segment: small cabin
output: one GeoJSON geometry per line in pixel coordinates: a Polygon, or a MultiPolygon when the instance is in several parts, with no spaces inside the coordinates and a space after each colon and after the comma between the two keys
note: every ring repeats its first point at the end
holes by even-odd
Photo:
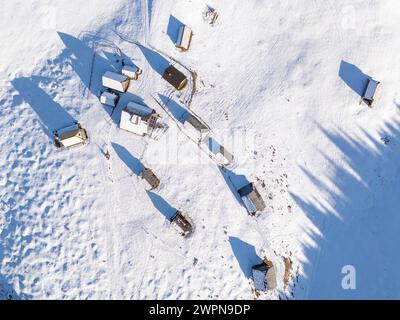
{"type": "Polygon", "coordinates": [[[145,168],[146,169],[142,172],[141,177],[143,179],[150,185],[151,189],[152,190],[156,189],[160,186],[160,182],[159,178],[155,175],[151,169],[145,168]]]}
{"type": "Polygon", "coordinates": [[[85,145],[88,141],[88,135],[86,130],[82,128],[80,124],[76,122],[76,123],[70,126],[54,131],[54,143],[56,147],[60,149],[63,148],[70,148],[85,145]]]}
{"type": "Polygon", "coordinates": [[[105,105],[111,106],[112,107],[116,107],[118,103],[119,99],[119,95],[115,93],[109,92],[105,91],[107,92],[103,92],[100,97],[100,102],[105,105]]]}
{"type": "Polygon", "coordinates": [[[225,165],[229,165],[233,163],[235,159],[234,158],[234,157],[225,147],[220,144],[215,140],[207,135],[205,138],[204,142],[206,143],[208,148],[213,155],[214,155],[216,159],[225,165]]]}
{"type": "Polygon", "coordinates": [[[186,51],[189,49],[191,42],[193,34],[191,29],[187,26],[186,25],[182,25],[179,30],[179,32],[177,40],[175,44],[177,48],[181,49],[182,51],[186,51]]]}
{"type": "Polygon", "coordinates": [[[158,127],[157,123],[159,116],[155,111],[147,106],[134,102],[130,102],[122,112],[121,114],[120,127],[122,129],[136,134],[142,136],[151,135],[154,130],[158,127]]]}
{"type": "Polygon", "coordinates": [[[176,89],[179,91],[184,89],[187,85],[188,81],[185,75],[180,71],[173,66],[171,65],[166,69],[164,73],[163,78],[165,80],[169,83],[176,89]]]}
{"type": "Polygon", "coordinates": [[[368,106],[373,107],[374,104],[379,97],[379,96],[381,92],[381,83],[372,79],[369,79],[363,96],[362,99],[368,106]]]}
{"type": "Polygon", "coordinates": [[[249,214],[254,215],[258,212],[259,212],[263,211],[266,207],[265,203],[255,186],[254,183],[249,183],[249,184],[239,189],[238,192],[249,214]]]}
{"type": "Polygon", "coordinates": [[[104,74],[102,78],[102,82],[103,86],[112,90],[123,93],[127,91],[129,87],[130,81],[130,80],[127,76],[108,71],[104,74]]]}
{"type": "Polygon", "coordinates": [[[138,67],[135,65],[125,65],[122,70],[122,74],[132,80],[138,80],[139,76],[142,74],[142,70],[138,67]]]}
{"type": "Polygon", "coordinates": [[[263,264],[253,266],[252,269],[253,279],[255,286],[256,290],[264,292],[274,290],[277,286],[276,274],[276,270],[272,263],[268,263],[268,264],[264,262],[263,264]]]}
{"type": "Polygon", "coordinates": [[[190,124],[194,131],[198,134],[199,138],[199,142],[204,141],[204,140],[210,133],[210,128],[202,122],[196,117],[190,114],[186,121],[190,124]]]}
{"type": "Polygon", "coordinates": [[[185,216],[178,210],[174,216],[170,219],[170,222],[176,226],[179,230],[179,231],[184,237],[189,235],[193,230],[193,228],[191,224],[185,216]]]}

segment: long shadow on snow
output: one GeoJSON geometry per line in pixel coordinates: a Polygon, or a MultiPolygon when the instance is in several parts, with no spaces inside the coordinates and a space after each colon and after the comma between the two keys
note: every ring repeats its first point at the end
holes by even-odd
{"type": "Polygon", "coordinates": [[[163,95],[159,94],[160,99],[177,121],[178,121],[183,124],[185,123],[191,114],[187,111],[187,109],[183,107],[179,104],[173,100],[163,95]]]}
{"type": "Polygon", "coordinates": [[[169,21],[167,29],[167,34],[171,40],[173,44],[175,44],[177,40],[180,28],[180,27],[184,25],[183,23],[174,16],[172,15],[170,15],[169,21]]]}
{"type": "Polygon", "coordinates": [[[3,300],[21,300],[21,298],[16,292],[14,289],[8,282],[4,276],[0,274],[0,301],[3,300]]]}
{"type": "Polygon", "coordinates": [[[324,134],[337,148],[344,157],[346,164],[350,169],[332,160],[328,155],[324,155],[328,162],[329,179],[333,186],[328,185],[306,168],[302,168],[306,176],[326,195],[326,199],[305,198],[292,194],[295,201],[319,231],[306,230],[311,242],[304,242],[303,247],[305,257],[303,265],[304,275],[299,278],[301,286],[291,285],[296,296],[305,294],[305,298],[330,299],[400,299],[400,282],[398,274],[400,263],[398,256],[398,244],[400,240],[400,205],[399,201],[400,179],[400,129],[399,122],[391,124],[386,123],[379,135],[391,141],[386,144],[362,130],[361,136],[351,136],[339,130],[332,132],[321,129],[324,134]],[[344,290],[341,285],[343,279],[342,268],[348,265],[354,266],[356,270],[356,290],[344,290]],[[306,287],[305,293],[301,287],[306,287]]]}
{"type": "Polygon", "coordinates": [[[239,189],[248,184],[249,184],[249,180],[243,175],[238,175],[232,171],[226,168],[219,166],[219,169],[226,183],[230,189],[235,198],[240,205],[244,207],[244,204],[238,192],[239,189]]]}
{"type": "Polygon", "coordinates": [[[155,208],[168,220],[170,220],[175,214],[177,210],[174,208],[166,201],[160,196],[150,191],[146,191],[155,208]]]}
{"type": "Polygon", "coordinates": [[[72,124],[76,121],[57,103],[44,91],[39,87],[38,83],[40,83],[41,79],[40,77],[33,77],[31,78],[17,78],[11,82],[14,87],[18,92],[22,99],[29,104],[39,117],[41,121],[42,127],[51,140],[53,136],[53,131],[72,124]]]}
{"type": "Polygon", "coordinates": [[[59,57],[61,61],[68,61],[68,62],[79,77],[84,85],[93,95],[98,96],[100,92],[106,90],[102,85],[102,76],[107,71],[111,71],[120,73],[122,69],[122,61],[130,62],[129,58],[123,54],[119,53],[106,51],[104,50],[100,51],[101,54],[92,48],[85,42],[71,35],[60,32],[57,33],[64,44],[65,48],[59,57]]]}
{"type": "Polygon", "coordinates": [[[233,252],[238,262],[240,267],[244,274],[248,278],[252,278],[252,266],[262,263],[262,260],[257,254],[254,246],[247,243],[235,237],[230,237],[229,240],[233,252]]]}
{"type": "Polygon", "coordinates": [[[139,46],[139,47],[152,69],[157,72],[160,76],[163,76],[164,72],[169,65],[170,65],[169,61],[160,54],[157,52],[148,48],[143,46],[139,46]]]}
{"type": "Polygon", "coordinates": [[[364,93],[368,80],[372,78],[365,74],[356,66],[345,61],[341,61],[339,73],[340,78],[354,91],[361,97],[364,93]]]}
{"type": "Polygon", "coordinates": [[[140,160],[135,157],[124,147],[116,143],[112,143],[112,145],[115,151],[120,158],[126,165],[136,176],[140,176],[143,172],[145,169],[144,165],[142,164],[140,160]]]}

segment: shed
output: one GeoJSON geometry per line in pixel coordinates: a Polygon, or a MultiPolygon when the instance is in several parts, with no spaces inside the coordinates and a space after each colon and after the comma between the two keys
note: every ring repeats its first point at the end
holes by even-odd
{"type": "Polygon", "coordinates": [[[120,128],[127,131],[143,136],[150,135],[157,126],[157,122],[159,117],[157,113],[152,109],[147,106],[134,102],[130,102],[124,110],[122,110],[120,124],[120,128]]]}
{"type": "Polygon", "coordinates": [[[188,82],[188,81],[185,75],[180,71],[173,66],[171,64],[165,71],[163,77],[163,79],[170,83],[173,87],[180,91],[181,90],[183,90],[186,86],[188,82]]]}
{"type": "Polygon", "coordinates": [[[142,73],[142,70],[138,67],[135,65],[125,65],[122,70],[122,74],[132,80],[137,80],[142,73]]]}
{"type": "Polygon", "coordinates": [[[210,128],[201,121],[196,117],[191,114],[188,116],[187,121],[192,127],[199,135],[199,141],[204,141],[204,139],[208,136],[210,132],[210,128]]]}
{"type": "Polygon", "coordinates": [[[186,51],[189,49],[191,42],[191,41],[193,34],[191,28],[185,25],[182,25],[179,30],[179,32],[176,44],[175,44],[177,48],[181,49],[182,51],[186,51]]]}
{"type": "Polygon", "coordinates": [[[369,79],[363,96],[362,99],[368,106],[373,107],[374,102],[379,98],[381,91],[381,83],[372,79],[369,79]]]}
{"type": "Polygon", "coordinates": [[[103,75],[102,79],[102,83],[104,87],[123,93],[127,91],[129,87],[130,81],[128,77],[127,76],[108,71],[103,75]]]}
{"type": "Polygon", "coordinates": [[[188,220],[182,213],[182,212],[178,210],[174,216],[170,219],[170,222],[176,226],[179,230],[182,235],[185,236],[189,235],[193,230],[193,228],[191,224],[188,220]]]}
{"type": "Polygon", "coordinates": [[[105,105],[110,105],[108,106],[116,107],[118,103],[119,97],[119,95],[115,93],[109,92],[105,91],[107,92],[103,92],[100,97],[100,102],[105,105]]]}
{"type": "Polygon", "coordinates": [[[145,168],[141,175],[142,179],[144,179],[150,186],[152,191],[153,190],[159,188],[160,182],[159,178],[155,175],[151,169],[145,168]]]}
{"type": "Polygon", "coordinates": [[[62,128],[58,130],[54,131],[54,143],[57,148],[71,148],[77,146],[85,145],[87,143],[88,139],[87,131],[82,128],[80,124],[76,122],[72,125],[62,128]]]}
{"type": "Polygon", "coordinates": [[[222,162],[226,164],[227,165],[232,164],[234,161],[234,157],[225,147],[220,144],[214,139],[212,137],[206,136],[205,140],[204,140],[207,145],[208,149],[213,153],[217,160],[222,162]]]}
{"type": "Polygon", "coordinates": [[[257,213],[258,212],[263,211],[266,207],[265,203],[255,186],[254,183],[249,183],[243,187],[238,190],[238,192],[249,214],[253,215],[257,213]]]}
{"type": "Polygon", "coordinates": [[[268,264],[264,262],[263,264],[253,266],[252,269],[253,279],[256,289],[257,290],[265,292],[267,291],[274,290],[277,286],[276,274],[276,270],[273,264],[268,265],[268,264]]]}

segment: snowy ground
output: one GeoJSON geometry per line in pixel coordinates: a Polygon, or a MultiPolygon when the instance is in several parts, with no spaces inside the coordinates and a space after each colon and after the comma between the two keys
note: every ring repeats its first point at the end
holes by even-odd
{"type": "Polygon", "coordinates": [[[86,1],[14,0],[3,5],[0,22],[0,40],[4,48],[0,56],[0,177],[0,298],[45,299],[256,299],[251,283],[251,266],[267,255],[278,268],[278,290],[257,298],[261,299],[362,298],[400,298],[399,261],[397,254],[399,219],[399,126],[400,40],[398,36],[399,5],[397,1],[325,0],[271,1],[186,0],[86,1]],[[114,112],[97,102],[101,74],[107,70],[120,70],[121,53],[144,69],[143,77],[131,86],[126,100],[142,101],[161,112],[170,129],[157,141],[141,138],[120,130],[117,125],[124,100],[114,112]],[[225,173],[195,145],[158,106],[154,99],[173,99],[172,113],[179,113],[190,97],[190,90],[178,95],[159,77],[163,68],[172,58],[197,74],[196,89],[190,108],[213,128],[214,137],[236,155],[236,164],[225,173]],[[68,152],[57,152],[51,141],[52,130],[78,119],[90,133],[90,144],[84,148],[68,152]],[[238,185],[246,181],[255,181],[268,206],[259,218],[251,218],[238,200],[230,181],[238,185]],[[184,240],[166,220],[173,208],[181,209],[193,220],[196,230],[190,238],[184,240]],[[376,108],[371,109],[359,102],[367,77],[382,81],[384,90],[376,108]],[[188,24],[194,31],[192,46],[185,54],[176,50],[173,43],[180,23],[188,24]],[[161,189],[150,193],[136,172],[140,166],[151,167],[162,180],[161,189]],[[344,265],[353,265],[357,273],[357,290],[342,290],[342,270],[344,265]],[[214,26],[207,25],[202,16],[206,3],[218,10],[219,18],[214,26]],[[291,257],[293,272],[288,288],[283,283],[284,266],[283,257],[291,257]],[[108,161],[103,154],[108,150],[112,156],[108,161]]]}

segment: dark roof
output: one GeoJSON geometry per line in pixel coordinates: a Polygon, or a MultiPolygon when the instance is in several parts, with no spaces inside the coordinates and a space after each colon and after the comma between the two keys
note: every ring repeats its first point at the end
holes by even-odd
{"type": "Polygon", "coordinates": [[[251,183],[250,183],[238,190],[239,195],[242,197],[249,195],[254,189],[254,185],[251,183]]]}
{"type": "Polygon", "coordinates": [[[169,66],[165,71],[163,77],[166,81],[167,81],[178,90],[182,90],[187,84],[187,79],[185,75],[180,71],[173,66],[169,66]]]}
{"type": "Polygon", "coordinates": [[[209,131],[208,127],[202,123],[199,119],[192,115],[190,115],[187,121],[197,130],[201,132],[205,131],[209,131]]]}
{"type": "Polygon", "coordinates": [[[184,234],[187,234],[191,232],[193,228],[189,221],[184,217],[180,211],[177,211],[175,216],[171,219],[171,222],[174,223],[181,228],[184,234]]]}
{"type": "Polygon", "coordinates": [[[152,188],[152,189],[156,189],[160,185],[160,181],[156,175],[155,175],[151,169],[146,168],[143,172],[142,174],[142,178],[148,182],[152,188]]]}

